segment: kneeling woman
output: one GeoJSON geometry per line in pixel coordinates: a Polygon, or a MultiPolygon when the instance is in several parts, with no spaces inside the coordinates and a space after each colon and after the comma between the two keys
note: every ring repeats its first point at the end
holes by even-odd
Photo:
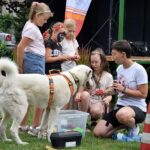
{"type": "Polygon", "coordinates": [[[93,70],[93,81],[94,85],[92,90],[82,89],[80,88],[76,96],[76,101],[78,102],[78,106],[79,110],[90,113],[92,119],[95,120],[96,118],[96,120],[105,113],[105,108],[108,108],[110,102],[112,98],[112,96],[106,96],[104,97],[96,95],[95,91],[96,89],[100,89],[104,90],[112,86],[113,84],[113,78],[111,74],[109,72],[109,68],[108,63],[105,56],[103,50],[98,48],[98,49],[95,50],[91,52],[89,59],[91,67],[93,70]]]}

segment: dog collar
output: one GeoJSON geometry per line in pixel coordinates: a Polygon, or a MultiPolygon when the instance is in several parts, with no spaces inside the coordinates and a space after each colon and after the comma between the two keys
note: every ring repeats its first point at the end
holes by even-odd
{"type": "Polygon", "coordinates": [[[79,79],[78,78],[75,74],[70,71],[69,72],[72,76],[77,86],[77,92],[79,88],[79,79]]]}

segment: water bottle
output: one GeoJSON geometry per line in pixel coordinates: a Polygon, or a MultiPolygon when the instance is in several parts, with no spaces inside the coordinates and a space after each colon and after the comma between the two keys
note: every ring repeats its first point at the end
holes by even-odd
{"type": "Polygon", "coordinates": [[[118,134],[113,134],[112,139],[114,140],[123,141],[127,141],[127,136],[125,134],[121,133],[116,133],[118,134]]]}
{"type": "Polygon", "coordinates": [[[132,136],[128,136],[122,133],[116,133],[118,134],[114,134],[112,137],[113,140],[115,140],[127,142],[141,142],[141,135],[132,136]]]}

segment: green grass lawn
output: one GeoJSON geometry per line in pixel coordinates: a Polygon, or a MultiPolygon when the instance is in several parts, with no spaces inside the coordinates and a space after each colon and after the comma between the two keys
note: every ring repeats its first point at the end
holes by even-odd
{"type": "MultiPolygon", "coordinates": [[[[84,139],[82,141],[81,146],[74,148],[70,148],[73,150],[139,150],[140,143],[132,142],[127,142],[129,143],[123,142],[114,141],[110,139],[97,139],[90,133],[88,133],[84,139]]],[[[20,133],[21,138],[25,141],[29,142],[29,144],[24,146],[22,145],[18,145],[14,143],[16,142],[7,143],[9,142],[5,143],[0,142],[0,150],[45,150],[46,145],[51,145],[46,141],[48,140],[39,140],[35,137],[31,137],[30,135],[24,133],[20,133]]],[[[66,149],[69,150],[69,148],[66,149]]]]}
{"type": "MultiPolygon", "coordinates": [[[[86,133],[86,135],[84,139],[82,141],[80,146],[75,148],[67,148],[67,150],[102,150],[139,150],[140,144],[141,143],[133,142],[124,142],[114,141],[110,139],[99,139],[94,137],[92,133],[86,133]]],[[[4,143],[1,140],[0,143],[0,150],[46,150],[46,145],[50,145],[47,140],[40,140],[35,137],[32,136],[27,134],[28,133],[20,133],[20,136],[23,141],[29,142],[29,144],[27,145],[17,145],[14,141],[9,143],[10,142],[4,143]]],[[[10,139],[10,133],[8,128],[8,136],[10,139]]]]}
{"type": "MultiPolygon", "coordinates": [[[[82,139],[81,144],[79,147],[73,148],[66,148],[66,150],[103,150],[139,150],[140,146],[140,143],[134,142],[125,142],[115,141],[111,139],[105,139],[95,138],[92,133],[86,133],[85,138],[82,139]]],[[[17,145],[14,141],[12,142],[7,142],[3,143],[0,138],[0,150],[46,150],[46,146],[48,145],[51,146],[51,144],[47,141],[49,140],[44,139],[40,140],[36,138],[38,137],[34,137],[23,132],[19,132],[21,133],[19,134],[22,140],[27,142],[30,144],[26,145],[17,145]]],[[[33,107],[30,107],[30,110],[28,124],[31,124],[33,116],[33,107]]],[[[7,132],[8,138],[11,138],[9,129],[11,125],[12,121],[13,120],[10,120],[8,125],[7,132]]],[[[143,126],[144,125],[140,126],[141,130],[143,130],[143,126]]],[[[0,117],[1,119],[1,115],[0,113],[0,117]]],[[[88,121],[89,123],[89,118],[88,121]]]]}

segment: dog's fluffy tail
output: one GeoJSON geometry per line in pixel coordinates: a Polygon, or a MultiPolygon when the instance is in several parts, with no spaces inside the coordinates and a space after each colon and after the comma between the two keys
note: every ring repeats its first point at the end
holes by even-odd
{"type": "Polygon", "coordinates": [[[18,69],[16,64],[8,58],[4,57],[2,58],[0,58],[0,75],[2,76],[11,77],[16,75],[17,73],[18,75],[18,69]]]}

